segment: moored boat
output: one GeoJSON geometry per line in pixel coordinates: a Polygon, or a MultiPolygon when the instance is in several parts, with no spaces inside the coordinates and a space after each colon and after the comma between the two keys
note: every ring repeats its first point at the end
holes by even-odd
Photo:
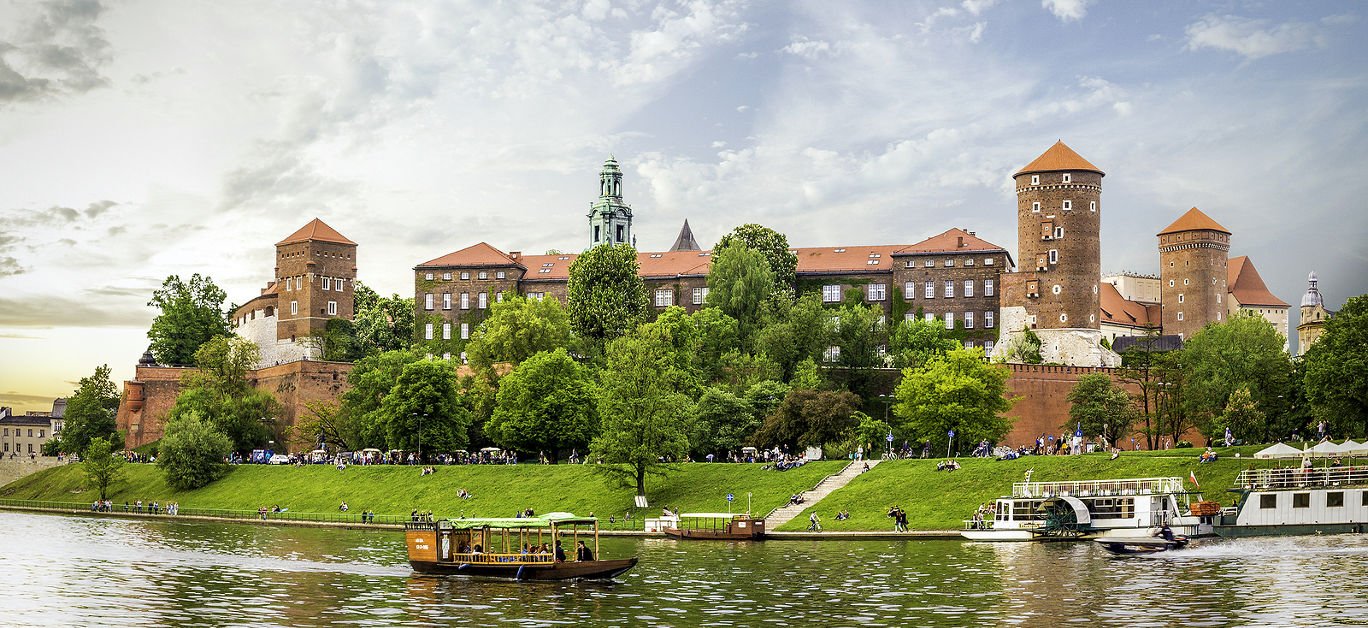
{"type": "Polygon", "coordinates": [[[627,571],[637,563],[637,558],[600,560],[597,518],[575,516],[568,513],[552,513],[541,517],[462,519],[407,523],[405,527],[410,566],[420,573],[493,577],[523,580],[611,579],[627,571]],[[566,539],[572,544],[567,550],[561,545],[566,539]],[[549,551],[535,552],[529,549],[546,547],[549,551]],[[582,541],[585,549],[578,549],[582,541]]]}
{"type": "Polygon", "coordinates": [[[668,537],[692,540],[762,540],[765,532],[765,520],[754,518],[748,514],[712,513],[684,513],[663,521],[666,525],[662,526],[661,531],[668,537]]]}
{"type": "Polygon", "coordinates": [[[1368,466],[1306,467],[1246,469],[1237,476],[1234,488],[1229,491],[1238,495],[1235,507],[1222,512],[1214,532],[1223,537],[1349,533],[1368,532],[1368,466]]]}
{"type": "Polygon", "coordinates": [[[1011,495],[997,499],[986,518],[965,521],[965,527],[960,533],[965,538],[978,541],[1039,541],[1111,538],[1135,538],[1152,528],[1169,525],[1175,533],[1188,536],[1210,535],[1215,514],[1206,512],[1210,502],[1201,502],[1199,494],[1187,493],[1182,477],[1013,483],[1011,495]]]}

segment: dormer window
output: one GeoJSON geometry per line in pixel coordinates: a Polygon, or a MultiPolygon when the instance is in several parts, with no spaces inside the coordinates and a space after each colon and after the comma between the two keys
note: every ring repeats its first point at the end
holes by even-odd
{"type": "Polygon", "coordinates": [[[567,256],[561,256],[557,258],[559,259],[557,260],[564,261],[569,259],[569,257],[567,256]]]}
{"type": "Polygon", "coordinates": [[[554,266],[554,262],[549,262],[541,264],[544,269],[545,268],[553,267],[554,266]]]}
{"type": "Polygon", "coordinates": [[[836,253],[844,253],[848,250],[844,248],[840,248],[838,249],[834,249],[833,252],[836,253]]]}
{"type": "Polygon", "coordinates": [[[868,255],[871,258],[880,258],[882,254],[876,253],[872,253],[868,255]]]}
{"type": "Polygon", "coordinates": [[[661,258],[663,254],[658,253],[650,254],[650,258],[661,258]]]}
{"type": "Polygon", "coordinates": [[[879,265],[880,261],[876,259],[870,259],[867,261],[867,265],[879,265]]]}

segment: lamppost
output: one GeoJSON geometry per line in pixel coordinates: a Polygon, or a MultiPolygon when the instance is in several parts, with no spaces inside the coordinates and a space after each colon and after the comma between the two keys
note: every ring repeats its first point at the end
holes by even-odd
{"type": "Polygon", "coordinates": [[[423,432],[422,427],[423,419],[428,418],[428,413],[420,414],[416,412],[412,414],[418,420],[418,461],[421,465],[423,461],[422,450],[422,438],[423,432]]]}

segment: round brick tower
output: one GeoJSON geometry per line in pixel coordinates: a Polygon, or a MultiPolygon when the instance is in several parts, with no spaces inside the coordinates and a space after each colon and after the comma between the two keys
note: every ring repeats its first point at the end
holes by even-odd
{"type": "Polygon", "coordinates": [[[1158,234],[1161,269],[1161,326],[1164,334],[1176,334],[1187,340],[1208,323],[1222,321],[1228,308],[1228,259],[1231,232],[1194,207],[1158,234]]]}
{"type": "Polygon", "coordinates": [[[1098,330],[1100,264],[1100,195],[1103,172],[1060,141],[1014,175],[1018,202],[1019,258],[1020,270],[1027,278],[1026,301],[1027,327],[1035,330],[1076,329],[1098,330]]]}

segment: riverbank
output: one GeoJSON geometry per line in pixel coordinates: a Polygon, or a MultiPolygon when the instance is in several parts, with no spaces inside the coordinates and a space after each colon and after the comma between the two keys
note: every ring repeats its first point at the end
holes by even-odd
{"type": "MultiPolygon", "coordinates": [[[[845,461],[823,461],[785,472],[761,469],[762,465],[693,463],[677,465],[664,477],[648,479],[649,508],[632,507],[634,490],[597,471],[594,465],[441,466],[434,475],[421,476],[418,468],[403,466],[350,467],[343,471],[327,465],[300,467],[243,465],[206,488],[177,492],[166,485],[160,472],[150,464],[127,465],[127,480],[112,488],[109,496],[119,510],[124,502],[176,502],[188,510],[225,509],[250,512],[232,519],[252,518],[257,507],[281,507],[291,513],[337,513],[340,518],[355,519],[363,509],[377,512],[380,522],[398,523],[414,509],[433,511],[439,517],[506,517],[529,507],[540,513],[560,510],[600,516],[606,530],[632,531],[666,506],[685,512],[728,512],[727,493],[734,495],[731,511],[745,512],[747,492],[752,494],[750,511],[761,516],[845,466],[845,461]],[[461,489],[474,494],[470,500],[457,497],[461,489]],[[621,517],[631,510],[633,521],[624,524],[621,517]],[[344,515],[337,510],[344,500],[350,508],[344,515]]],[[[822,517],[825,538],[841,533],[888,533],[893,525],[885,515],[889,506],[898,505],[908,512],[911,528],[936,535],[959,529],[978,505],[1010,492],[1012,482],[1020,482],[1030,468],[1036,481],[1196,475],[1208,498],[1229,505],[1233,497],[1226,493],[1238,471],[1256,462],[1246,457],[1258,447],[1225,449],[1216,463],[1198,464],[1196,449],[1126,453],[1113,462],[1106,454],[1050,457],[1027,457],[1012,461],[960,459],[963,469],[953,472],[935,471],[936,460],[888,461],[858,477],[774,532],[803,534],[813,509],[822,517]],[[852,517],[836,522],[835,514],[844,508],[852,517]]],[[[94,500],[79,464],[41,471],[0,488],[0,498],[86,503],[94,500]]],[[[343,524],[365,527],[358,521],[338,521],[343,524]]]]}

